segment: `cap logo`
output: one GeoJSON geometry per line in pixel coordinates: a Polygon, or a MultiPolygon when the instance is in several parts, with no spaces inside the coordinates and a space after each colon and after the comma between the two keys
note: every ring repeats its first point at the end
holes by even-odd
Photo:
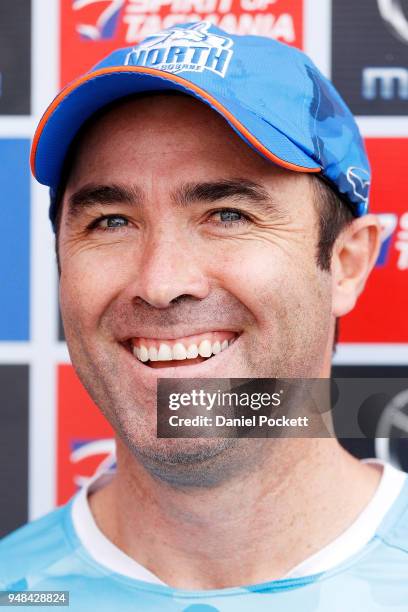
{"type": "Polygon", "coordinates": [[[208,32],[208,28],[212,25],[208,22],[199,22],[188,27],[167,29],[147,38],[140,44],[132,49],[126,56],[125,65],[133,65],[146,66],[173,73],[189,72],[202,72],[206,70],[224,77],[227,71],[233,53],[232,49],[233,41],[228,37],[208,32]]]}
{"type": "Polygon", "coordinates": [[[352,191],[356,199],[361,202],[366,203],[368,202],[368,195],[370,183],[370,176],[368,171],[362,168],[351,166],[347,168],[347,178],[348,182],[352,188],[352,191]]]}

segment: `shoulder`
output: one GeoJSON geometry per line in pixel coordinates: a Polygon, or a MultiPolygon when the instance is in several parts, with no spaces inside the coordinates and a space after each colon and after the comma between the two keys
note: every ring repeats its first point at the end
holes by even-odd
{"type": "Polygon", "coordinates": [[[400,494],[391,511],[380,526],[376,535],[382,542],[385,548],[395,552],[404,562],[408,563],[408,477],[400,494]]]}
{"type": "Polygon", "coordinates": [[[27,576],[39,573],[62,557],[72,552],[72,544],[64,527],[68,519],[67,515],[70,513],[71,503],[67,504],[21,527],[4,538],[0,543],[0,587],[5,588],[25,580],[27,576]]]}

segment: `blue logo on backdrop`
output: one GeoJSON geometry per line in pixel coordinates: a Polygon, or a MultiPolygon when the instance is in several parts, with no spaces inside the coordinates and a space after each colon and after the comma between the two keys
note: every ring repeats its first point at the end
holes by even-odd
{"type": "Polygon", "coordinates": [[[227,37],[209,33],[208,28],[212,25],[208,22],[201,22],[187,27],[164,30],[147,38],[139,45],[127,54],[124,65],[137,65],[155,68],[173,73],[187,71],[200,72],[208,70],[224,77],[228,68],[233,52],[231,48],[234,42],[227,37]]]}

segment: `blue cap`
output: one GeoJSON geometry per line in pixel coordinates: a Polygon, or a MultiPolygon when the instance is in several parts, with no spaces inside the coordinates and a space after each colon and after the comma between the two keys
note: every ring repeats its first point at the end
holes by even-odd
{"type": "Polygon", "coordinates": [[[135,93],[176,90],[199,99],[220,114],[246,143],[264,157],[285,168],[299,172],[320,173],[350,205],[355,215],[360,216],[367,212],[370,177],[370,168],[363,142],[353,115],[334,87],[303,52],[265,37],[230,35],[207,21],[177,25],[144,39],[139,45],[114,51],[84,75],[70,83],[59,93],[43,115],[35,133],[31,154],[32,172],[39,182],[50,187],[51,198],[50,219],[55,220],[55,200],[66,154],[77,132],[89,117],[111,102],[135,93]]]}

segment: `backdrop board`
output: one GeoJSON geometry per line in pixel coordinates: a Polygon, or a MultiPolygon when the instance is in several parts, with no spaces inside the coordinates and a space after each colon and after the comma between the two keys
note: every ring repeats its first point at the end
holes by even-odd
{"type": "Polygon", "coordinates": [[[0,365],[0,386],[1,390],[0,413],[1,424],[0,431],[1,498],[0,509],[0,537],[26,522],[28,517],[28,492],[27,488],[28,476],[28,382],[29,370],[26,365],[0,365]]]}
{"type": "Polygon", "coordinates": [[[0,139],[0,202],[1,208],[2,234],[0,242],[0,268],[1,288],[0,311],[0,341],[20,341],[29,339],[30,308],[30,179],[28,161],[30,143],[28,139],[0,139]]]}
{"type": "Polygon", "coordinates": [[[0,4],[0,115],[30,115],[31,50],[31,0],[13,0],[9,2],[3,0],[0,4]]]}
{"type": "Polygon", "coordinates": [[[355,114],[362,115],[406,115],[408,99],[408,3],[404,0],[360,0],[356,2],[333,0],[332,39],[333,43],[332,64],[332,78],[355,114]]]}
{"type": "Polygon", "coordinates": [[[61,83],[65,84],[83,71],[88,69],[101,58],[115,48],[129,46],[136,43],[152,33],[179,23],[185,23],[197,20],[208,20],[233,33],[254,34],[277,38],[288,44],[303,47],[303,0],[152,0],[114,0],[109,2],[74,0],[62,0],[61,8],[61,83]]]}
{"type": "MultiPolygon", "coordinates": [[[[0,403],[0,458],[3,492],[0,508],[0,530],[3,534],[65,502],[96,470],[113,468],[115,462],[113,432],[80,383],[72,367],[59,314],[58,286],[53,237],[47,217],[48,191],[30,180],[28,161],[31,137],[44,110],[59,90],[116,48],[133,45],[155,31],[193,20],[206,19],[233,33],[268,36],[305,50],[334,83],[355,114],[367,148],[373,172],[370,209],[381,217],[382,243],[379,258],[355,309],[340,321],[340,339],[333,372],[337,377],[396,378],[408,379],[408,179],[406,167],[408,156],[408,0],[159,0],[5,0],[0,3],[0,195],[2,234],[0,242],[0,383],[3,391],[0,403]]],[[[380,456],[408,470],[408,450],[406,440],[382,443],[376,439],[342,439],[342,443],[358,457],[380,456]]],[[[378,402],[372,408],[378,418],[386,408],[378,402]]]]}

